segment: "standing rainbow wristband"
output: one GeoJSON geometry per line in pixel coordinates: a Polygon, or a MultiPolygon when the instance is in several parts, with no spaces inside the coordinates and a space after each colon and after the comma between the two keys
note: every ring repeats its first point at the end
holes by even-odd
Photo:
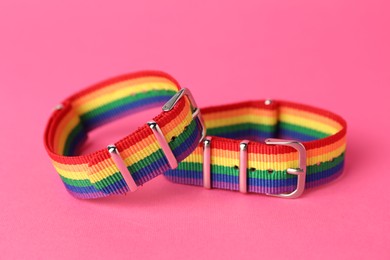
{"type": "Polygon", "coordinates": [[[172,168],[176,168],[178,163],[184,159],[194,150],[205,135],[205,129],[198,109],[188,89],[180,89],[179,84],[171,77],[164,73],[147,71],[117,77],[95,85],[70,97],[57,106],[50,119],[44,135],[46,149],[67,190],[75,197],[84,199],[97,198],[134,191],[141,185],[172,168]],[[108,145],[107,149],[103,149],[87,155],[76,156],[76,151],[86,139],[88,132],[102,125],[126,115],[154,106],[164,104],[167,100],[171,100],[163,108],[163,112],[131,134],[114,144],[108,145]]]}
{"type": "Polygon", "coordinates": [[[45,132],[45,146],[54,166],[69,192],[77,198],[97,198],[137,190],[140,185],[163,173],[174,182],[221,189],[238,190],[242,192],[263,193],[276,196],[291,198],[299,197],[306,187],[312,187],[328,182],[340,175],[343,169],[346,144],[346,122],[340,117],[328,111],[296,103],[271,101],[247,102],[202,109],[204,124],[200,111],[188,89],[181,89],[178,83],[169,75],[159,72],[139,72],[118,77],[95,85],[70,97],[57,106],[50,119],[45,132]],[[134,112],[164,103],[163,112],[128,136],[104,149],[88,155],[76,156],[77,150],[86,139],[88,132],[106,123],[134,112]],[[205,137],[207,127],[210,136],[205,137]]]}

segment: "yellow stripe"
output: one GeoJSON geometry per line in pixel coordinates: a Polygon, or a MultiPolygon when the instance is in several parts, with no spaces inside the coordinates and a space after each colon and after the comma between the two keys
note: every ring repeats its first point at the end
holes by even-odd
{"type": "Polygon", "coordinates": [[[172,138],[173,136],[177,136],[181,133],[183,132],[185,127],[190,124],[193,119],[192,117],[192,113],[189,108],[190,108],[190,105],[188,101],[182,113],[178,117],[171,121],[166,125],[165,125],[163,129],[173,129],[167,133],[165,133],[165,137],[168,143],[172,138]],[[183,113],[187,113],[184,116],[183,115],[182,117],[183,113]],[[179,121],[179,123],[177,119],[181,120],[179,121]]]}
{"type": "MultiPolygon", "coordinates": [[[[54,167],[59,174],[64,177],[69,179],[78,180],[83,180],[88,179],[88,176],[85,171],[85,168],[80,171],[76,171],[66,170],[61,166],[65,166],[63,165],[59,166],[58,162],[52,161],[54,167]]],[[[79,166],[80,166],[81,169],[81,165],[76,165],[79,166]]]]}
{"type": "Polygon", "coordinates": [[[308,157],[307,161],[307,165],[314,165],[318,163],[319,162],[323,162],[330,161],[330,160],[339,156],[346,150],[346,144],[344,143],[343,145],[329,153],[316,156],[312,157],[308,157]]]}
{"type": "Polygon", "coordinates": [[[100,181],[108,177],[113,175],[117,172],[119,172],[117,167],[113,162],[111,158],[107,159],[110,160],[112,164],[110,165],[106,165],[104,166],[106,167],[101,170],[89,175],[89,180],[90,178],[91,183],[95,183],[100,181]]]}

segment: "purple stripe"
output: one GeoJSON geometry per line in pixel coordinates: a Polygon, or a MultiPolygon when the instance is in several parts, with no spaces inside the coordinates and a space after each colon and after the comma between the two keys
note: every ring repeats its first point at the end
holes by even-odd
{"type": "MultiPolygon", "coordinates": [[[[248,192],[252,193],[256,193],[267,194],[265,193],[273,194],[290,193],[296,189],[296,185],[292,185],[280,187],[275,187],[253,186],[253,185],[248,187],[248,192]]],[[[176,183],[190,185],[199,186],[203,186],[203,180],[199,178],[189,178],[173,176],[169,175],[165,175],[166,178],[171,181],[176,183]]],[[[306,183],[305,189],[311,188],[325,184],[330,182],[339,177],[342,173],[344,169],[342,169],[330,176],[319,180],[306,183]]],[[[238,191],[239,189],[239,184],[236,183],[212,181],[212,188],[217,189],[233,190],[238,191]]]]}

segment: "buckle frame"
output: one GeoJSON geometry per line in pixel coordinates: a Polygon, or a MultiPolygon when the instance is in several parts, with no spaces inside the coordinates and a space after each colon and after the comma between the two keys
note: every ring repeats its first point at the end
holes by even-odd
{"type": "Polygon", "coordinates": [[[276,197],[287,198],[297,198],[302,195],[305,189],[306,173],[307,168],[306,155],[306,150],[302,143],[295,140],[277,139],[273,138],[265,139],[265,143],[269,145],[282,145],[291,147],[297,150],[299,158],[298,157],[299,164],[298,168],[288,168],[287,171],[288,174],[297,175],[297,187],[293,192],[285,194],[284,193],[280,194],[265,194],[267,195],[276,197]]]}
{"type": "Polygon", "coordinates": [[[202,142],[206,135],[206,130],[205,126],[204,121],[201,115],[200,109],[197,105],[195,99],[194,99],[192,94],[189,89],[185,88],[183,88],[177,92],[171,99],[166,102],[162,108],[162,110],[166,112],[172,110],[173,108],[176,104],[183,96],[187,96],[188,99],[192,108],[192,117],[198,119],[201,125],[202,129],[202,136],[199,142],[202,142]]]}

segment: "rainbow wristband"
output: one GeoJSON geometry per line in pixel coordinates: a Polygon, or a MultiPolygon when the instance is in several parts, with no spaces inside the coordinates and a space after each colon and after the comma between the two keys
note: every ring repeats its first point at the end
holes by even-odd
{"type": "Polygon", "coordinates": [[[178,83],[170,76],[164,73],[151,71],[130,74],[111,79],[95,85],[70,97],[57,106],[50,119],[45,132],[44,138],[46,149],[67,190],[75,197],[85,199],[96,198],[134,191],[141,185],[171,168],[176,168],[178,163],[187,157],[198,145],[204,136],[205,130],[199,111],[188,89],[181,89],[178,83]],[[163,107],[163,112],[131,134],[116,143],[101,150],[88,155],[76,156],[77,150],[86,139],[88,132],[115,119],[146,108],[163,104],[167,102],[163,107]]]}
{"type": "Polygon", "coordinates": [[[314,187],[326,183],[340,175],[343,169],[346,144],[346,122],[339,116],[324,110],[291,102],[266,100],[257,102],[248,102],[201,109],[209,135],[205,138],[205,128],[198,107],[187,89],[180,89],[179,84],[169,75],[159,72],[141,72],[118,77],[95,85],[69,98],[56,108],[45,131],[45,145],[55,167],[69,192],[77,198],[95,198],[137,190],[139,186],[162,173],[174,182],[220,189],[238,190],[244,193],[251,192],[289,198],[295,198],[301,195],[305,188],[314,187]],[[123,116],[165,102],[163,112],[151,121],[115,144],[89,155],[75,156],[78,148],[85,141],[88,132],[103,124],[123,116]]]}
{"type": "Polygon", "coordinates": [[[165,175],[168,179],[174,182],[220,189],[234,190],[243,192],[260,193],[281,197],[295,198],[301,195],[305,188],[314,187],[329,182],[341,174],[343,170],[346,146],[346,122],[340,116],[325,110],[291,102],[263,100],[255,102],[245,102],[229,105],[218,106],[201,109],[208,134],[203,143],[174,170],[167,171],[165,175]]]}

